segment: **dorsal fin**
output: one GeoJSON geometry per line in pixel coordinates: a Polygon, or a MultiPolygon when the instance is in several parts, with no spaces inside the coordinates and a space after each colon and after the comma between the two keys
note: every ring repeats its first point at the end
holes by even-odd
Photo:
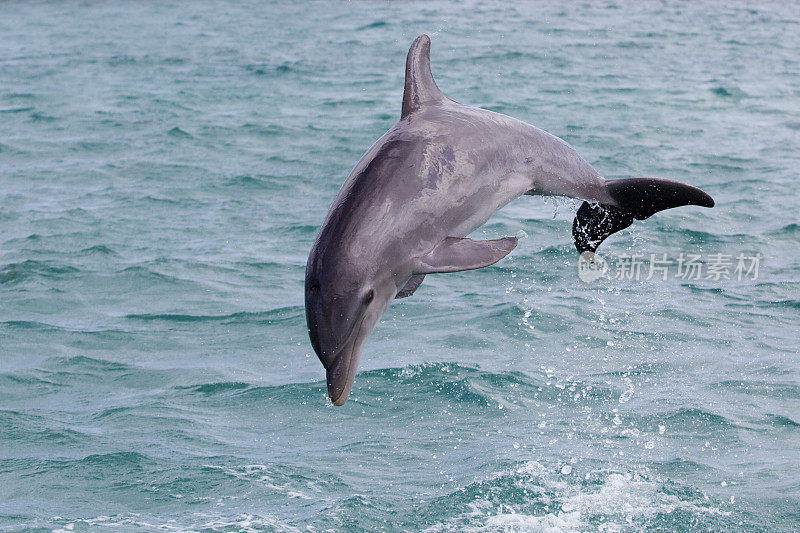
{"type": "Polygon", "coordinates": [[[430,38],[424,34],[416,38],[409,50],[406,65],[404,93],[402,105],[401,119],[427,104],[441,101],[444,97],[435,82],[431,72],[430,61],[430,38]]]}

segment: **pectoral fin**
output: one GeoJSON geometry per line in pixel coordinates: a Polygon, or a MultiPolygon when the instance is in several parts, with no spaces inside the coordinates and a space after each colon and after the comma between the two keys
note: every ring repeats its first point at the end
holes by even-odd
{"type": "Polygon", "coordinates": [[[395,297],[395,299],[404,298],[412,295],[417,289],[423,281],[425,276],[423,273],[419,275],[413,275],[400,290],[395,297]]]}
{"type": "Polygon", "coordinates": [[[466,238],[447,237],[443,242],[426,255],[418,260],[414,270],[414,274],[445,273],[476,269],[492,265],[510,253],[517,245],[517,237],[507,237],[499,239],[478,241],[466,238]]]}

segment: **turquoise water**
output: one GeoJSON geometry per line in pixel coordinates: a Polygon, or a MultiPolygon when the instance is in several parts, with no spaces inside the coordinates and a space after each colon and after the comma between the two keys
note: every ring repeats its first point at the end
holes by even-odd
{"type": "Polygon", "coordinates": [[[172,3],[0,2],[0,530],[272,531],[340,529],[458,531],[788,530],[800,528],[800,372],[798,365],[800,262],[797,184],[800,167],[800,34],[796,6],[664,3],[528,4],[516,7],[494,3],[172,3]],[[599,250],[613,266],[633,254],[698,254],[707,269],[713,253],[761,255],[759,275],[728,279],[618,279],[581,282],[570,234],[576,203],[523,197],[500,211],[475,237],[526,236],[509,258],[485,270],[428,277],[414,296],[393,304],[367,345],[350,399],[341,409],[328,405],[323,370],[306,337],[302,279],[308,251],[333,197],[357,159],[399,116],[406,48],[423,31],[433,38],[433,71],[443,92],[456,100],[512,115],[563,137],[607,177],[659,176],[699,185],[717,199],[715,209],[683,208],[661,213],[609,239],[599,250]]]}

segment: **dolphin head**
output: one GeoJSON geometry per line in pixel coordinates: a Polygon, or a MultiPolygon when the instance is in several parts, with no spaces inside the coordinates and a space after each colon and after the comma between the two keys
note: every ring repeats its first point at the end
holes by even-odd
{"type": "Polygon", "coordinates": [[[308,330],[312,346],[326,370],[328,393],[334,405],[340,406],[347,400],[355,375],[362,348],[366,340],[395,296],[397,289],[390,276],[370,273],[356,262],[344,260],[320,261],[318,255],[312,251],[306,271],[305,288],[305,305],[308,330]],[[324,262],[325,268],[318,268],[324,262]]]}

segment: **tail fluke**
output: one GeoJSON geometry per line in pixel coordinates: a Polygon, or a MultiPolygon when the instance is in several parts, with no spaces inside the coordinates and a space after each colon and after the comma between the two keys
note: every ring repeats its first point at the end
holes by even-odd
{"type": "Polygon", "coordinates": [[[631,178],[607,181],[606,188],[615,205],[584,202],[578,211],[573,223],[573,235],[578,252],[590,251],[595,252],[598,246],[610,235],[630,226],[634,219],[641,220],[647,219],[656,212],[685,205],[696,205],[710,208],[714,206],[714,200],[706,193],[698,188],[674,181],[654,178],[631,178]]]}
{"type": "Polygon", "coordinates": [[[577,250],[581,254],[586,251],[595,252],[598,246],[610,235],[628,227],[632,224],[634,217],[629,211],[609,205],[584,202],[578,211],[574,220],[572,232],[577,250]]]}

